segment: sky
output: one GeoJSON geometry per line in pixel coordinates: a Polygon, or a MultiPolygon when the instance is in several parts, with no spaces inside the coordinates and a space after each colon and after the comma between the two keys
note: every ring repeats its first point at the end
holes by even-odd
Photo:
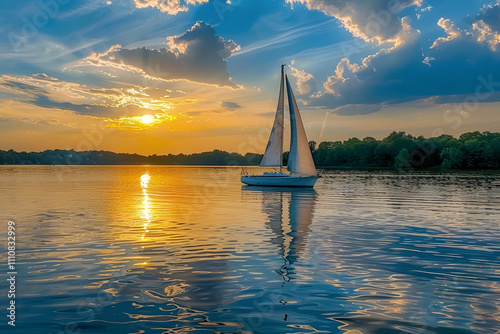
{"type": "Polygon", "coordinates": [[[278,98],[280,65],[284,64],[297,99],[309,140],[318,142],[370,137],[380,139],[393,131],[405,131],[416,136],[458,135],[470,131],[500,131],[500,2],[471,0],[100,0],[41,0],[37,1],[2,1],[0,7],[0,150],[41,151],[48,149],[101,150],[144,154],[193,153],[218,149],[241,153],[252,152],[263,153],[272,124],[278,98]]]}

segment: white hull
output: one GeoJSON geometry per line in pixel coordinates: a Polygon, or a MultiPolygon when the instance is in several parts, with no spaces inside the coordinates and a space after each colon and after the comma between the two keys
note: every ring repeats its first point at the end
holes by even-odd
{"type": "Polygon", "coordinates": [[[316,176],[302,176],[290,174],[270,173],[266,173],[262,175],[241,175],[241,182],[253,186],[260,186],[283,187],[313,187],[318,177],[316,176]]]}

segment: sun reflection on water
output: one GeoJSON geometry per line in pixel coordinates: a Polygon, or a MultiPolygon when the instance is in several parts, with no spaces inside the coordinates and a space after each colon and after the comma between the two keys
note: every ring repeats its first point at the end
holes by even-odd
{"type": "Polygon", "coordinates": [[[143,212],[143,216],[140,217],[146,220],[144,224],[144,228],[145,232],[144,233],[141,237],[141,241],[145,239],[147,233],[149,232],[148,227],[151,222],[150,210],[149,205],[149,198],[147,192],[148,183],[149,183],[151,177],[150,176],[146,170],[146,174],[141,175],[141,185],[144,197],[143,204],[144,205],[143,212]]]}
{"type": "Polygon", "coordinates": [[[141,187],[144,189],[148,187],[148,183],[149,183],[151,177],[149,175],[147,170],[142,176],[141,174],[141,187]]]}

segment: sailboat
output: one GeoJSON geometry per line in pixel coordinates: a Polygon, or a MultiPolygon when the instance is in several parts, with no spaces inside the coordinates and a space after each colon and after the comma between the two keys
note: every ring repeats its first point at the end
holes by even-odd
{"type": "Polygon", "coordinates": [[[280,89],[276,114],[273,126],[265,152],[259,167],[279,167],[281,172],[267,172],[260,175],[251,175],[245,174],[241,176],[241,181],[247,185],[258,186],[299,187],[313,187],[318,177],[307,138],[296,101],[290,84],[288,78],[284,72],[284,65],[281,66],[281,76],[280,89]],[[283,144],[284,122],[284,108],[285,80],[290,116],[291,135],[290,146],[290,151],[288,160],[287,169],[290,173],[283,173],[283,144]]]}

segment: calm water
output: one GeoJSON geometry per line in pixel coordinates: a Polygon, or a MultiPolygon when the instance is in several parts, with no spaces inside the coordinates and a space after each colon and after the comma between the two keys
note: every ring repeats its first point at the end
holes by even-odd
{"type": "MultiPolygon", "coordinates": [[[[4,264],[8,218],[17,223],[17,314],[15,330],[6,325],[7,286],[3,278],[0,283],[1,333],[434,333],[494,333],[500,331],[500,173],[430,174],[399,175],[388,173],[326,172],[313,190],[296,190],[245,188],[239,182],[240,168],[68,166],[0,166],[0,214],[4,264]],[[148,169],[150,180],[141,185],[141,177],[148,169]]],[[[6,265],[2,265],[1,278],[6,276],[6,265]]]]}

